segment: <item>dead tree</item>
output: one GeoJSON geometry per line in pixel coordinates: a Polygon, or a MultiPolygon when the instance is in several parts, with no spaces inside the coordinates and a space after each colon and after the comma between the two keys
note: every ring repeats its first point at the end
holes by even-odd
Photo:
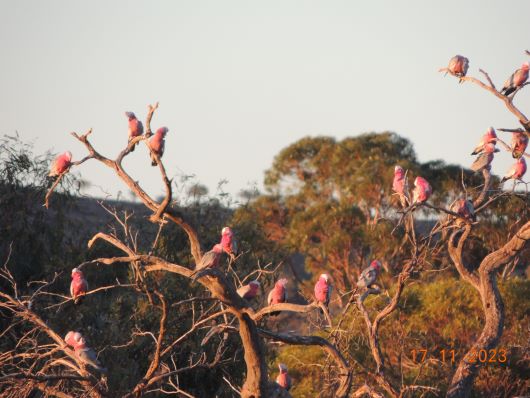
{"type": "MultiPolygon", "coordinates": [[[[502,334],[504,323],[504,306],[497,284],[497,274],[501,267],[514,259],[524,248],[530,239],[530,221],[527,221],[508,239],[504,245],[480,260],[476,260],[477,267],[464,262],[463,253],[465,249],[466,242],[472,233],[473,225],[469,224],[454,230],[449,239],[448,248],[450,256],[462,279],[474,287],[480,296],[484,314],[485,323],[481,334],[460,362],[454,375],[447,393],[447,397],[454,398],[468,396],[482,362],[471,359],[483,349],[487,352],[497,346],[502,334]]],[[[475,77],[465,76],[459,78],[464,82],[472,82],[499,98],[522,125],[522,129],[498,129],[502,131],[518,131],[530,136],[530,123],[528,119],[513,103],[514,97],[522,87],[516,90],[513,94],[506,96],[497,90],[488,73],[480,69],[479,71],[486,77],[487,84],[475,77]]],[[[485,183],[482,193],[473,203],[478,214],[502,195],[492,195],[491,188],[491,177],[488,170],[484,170],[485,183]]],[[[510,150],[510,146],[499,140],[506,149],[510,150]]],[[[530,157],[527,153],[523,156],[530,157]]],[[[527,50],[526,55],[530,54],[527,50]]]]}
{"type": "MultiPolygon", "coordinates": [[[[154,340],[153,355],[145,374],[125,397],[138,397],[155,389],[166,392],[158,386],[164,381],[169,382],[174,375],[198,367],[211,367],[222,362],[223,347],[218,348],[216,357],[209,361],[200,357],[186,369],[170,368],[166,364],[174,348],[201,327],[208,327],[212,321],[220,317],[225,321],[222,325],[229,327],[234,323],[227,318],[232,318],[237,326],[231,328],[238,333],[244,352],[244,360],[246,367],[246,378],[238,393],[244,398],[286,397],[290,394],[268,379],[263,343],[266,338],[290,344],[314,345],[322,347],[336,364],[338,372],[336,396],[346,398],[351,388],[352,372],[347,362],[335,346],[326,339],[315,336],[302,336],[291,334],[274,333],[257,326],[257,322],[266,314],[279,309],[303,313],[318,309],[318,305],[297,306],[293,304],[282,304],[256,311],[236,293],[236,285],[219,269],[209,269],[197,276],[194,271],[194,264],[184,265],[176,264],[159,257],[143,253],[132,239],[122,240],[116,235],[99,232],[88,243],[89,248],[100,241],[122,252],[122,256],[99,258],[77,265],[78,270],[96,265],[117,266],[124,263],[131,264],[135,282],[133,287],[149,296],[149,300],[161,315],[157,334],[150,333],[154,340]],[[169,303],[163,293],[155,286],[147,284],[145,276],[153,272],[166,272],[176,274],[190,281],[194,280],[209,291],[212,299],[221,308],[217,312],[200,314],[188,332],[171,342],[165,341],[168,329],[167,314],[169,303]]],[[[189,242],[191,255],[195,264],[199,264],[202,254],[199,237],[194,227],[188,223],[182,215],[172,208],[172,187],[163,163],[156,154],[150,153],[158,159],[158,167],[166,194],[160,203],[151,198],[123,167],[122,162],[136,144],[143,141],[152,153],[147,140],[152,136],[151,121],[158,104],[149,107],[145,124],[146,133],[131,140],[114,160],[104,156],[94,148],[89,140],[92,129],[82,135],[71,133],[88,150],[88,155],[79,161],[72,163],[71,168],[61,175],[46,194],[45,204],[48,208],[54,190],[68,171],[90,160],[95,160],[112,169],[126,185],[152,213],[150,221],[160,226],[160,230],[171,221],[186,232],[189,242]]],[[[16,317],[43,328],[67,356],[72,356],[61,337],[47,326],[43,320],[37,319],[28,302],[19,300],[15,291],[13,294],[1,294],[2,305],[16,317]]],[[[101,381],[81,369],[78,376],[83,378],[77,388],[89,391],[94,397],[107,396],[107,390],[99,387],[101,381]]],[[[55,386],[57,396],[69,396],[70,390],[62,383],[73,376],[65,375],[55,386]]],[[[173,384],[173,392],[186,396],[190,395],[173,384]]],[[[124,286],[110,286],[96,289],[86,294],[95,294],[106,288],[115,288],[124,286]]],[[[5,380],[13,384],[17,376],[5,380]]],[[[120,222],[127,231],[126,220],[120,222]]],[[[28,366],[33,367],[30,360],[28,366]]],[[[20,370],[25,374],[29,372],[20,370]]]]}

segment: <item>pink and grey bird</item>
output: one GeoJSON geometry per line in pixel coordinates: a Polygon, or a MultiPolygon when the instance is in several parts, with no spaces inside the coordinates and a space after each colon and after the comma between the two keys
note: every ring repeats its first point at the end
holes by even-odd
{"type": "Polygon", "coordinates": [[[392,188],[394,192],[395,192],[399,195],[402,206],[405,207],[408,202],[408,185],[406,177],[405,172],[401,166],[396,165],[394,169],[394,176],[392,188]]]}
{"type": "Polygon", "coordinates": [[[455,76],[460,77],[460,78],[466,76],[468,69],[469,65],[469,61],[466,57],[459,55],[455,55],[454,57],[450,59],[449,64],[447,68],[448,72],[455,76]]]}
{"type": "MultiPolygon", "coordinates": [[[[129,133],[128,140],[129,142],[136,137],[141,136],[143,133],[143,125],[141,121],[137,119],[137,118],[133,112],[125,112],[126,117],[127,115],[128,121],[129,133]]],[[[134,151],[136,145],[135,145],[131,148],[130,152],[134,151]]]]}
{"type": "Polygon", "coordinates": [[[314,294],[317,302],[323,304],[327,307],[329,304],[330,299],[332,290],[332,287],[330,283],[328,274],[324,274],[326,273],[320,275],[319,279],[315,285],[314,290],[314,294]]]}
{"type": "Polygon", "coordinates": [[[380,272],[381,268],[381,263],[377,260],[373,260],[370,265],[362,271],[358,279],[357,284],[357,288],[370,288],[371,285],[374,284],[380,272]]]}
{"type": "Polygon", "coordinates": [[[75,350],[78,346],[81,340],[82,336],[79,332],[69,331],[66,335],[64,339],[67,345],[71,347],[75,350]]]}
{"type": "Polygon", "coordinates": [[[476,155],[484,152],[485,149],[485,145],[490,144],[494,144],[497,142],[497,138],[498,138],[495,131],[493,127],[490,127],[482,137],[481,140],[471,154],[472,155],[476,155]]]}
{"type": "MultiPolygon", "coordinates": [[[[288,281],[284,278],[278,280],[273,288],[268,295],[267,302],[269,306],[272,305],[287,302],[287,295],[286,286],[288,281]]],[[[275,311],[269,314],[273,316],[279,315],[281,311],[275,311]]]]}
{"type": "Polygon", "coordinates": [[[86,365],[90,366],[101,372],[105,373],[106,369],[102,367],[101,362],[97,359],[97,355],[93,349],[87,346],[85,338],[81,336],[77,341],[75,348],[75,353],[78,358],[86,365]]]}
{"type": "MultiPolygon", "coordinates": [[[[476,218],[472,201],[462,198],[455,201],[451,207],[450,210],[464,218],[468,220],[476,221],[476,218]]],[[[463,224],[466,222],[460,218],[456,219],[458,225],[463,224]]]]}
{"type": "Polygon", "coordinates": [[[72,156],[71,152],[67,151],[57,156],[52,163],[48,176],[48,180],[54,181],[62,174],[66,172],[70,167],[72,163],[72,156]]]}
{"type": "Polygon", "coordinates": [[[512,157],[517,159],[522,157],[524,154],[528,145],[529,139],[527,135],[523,132],[514,132],[512,138],[511,146],[512,152],[512,157]]]}
{"type": "Polygon", "coordinates": [[[165,146],[165,137],[168,131],[169,131],[167,127],[160,127],[149,141],[149,145],[151,149],[152,153],[151,154],[152,166],[157,166],[158,164],[157,156],[159,159],[163,157],[165,146]]]}
{"type": "Polygon", "coordinates": [[[501,181],[501,183],[511,179],[516,180],[521,180],[524,174],[526,173],[527,169],[527,165],[525,160],[523,156],[516,161],[516,162],[510,169],[506,175],[505,175],[501,181]]]}
{"type": "Polygon", "coordinates": [[[504,84],[504,85],[500,92],[506,96],[507,96],[514,92],[519,88],[527,81],[529,72],[530,64],[529,62],[524,62],[521,67],[521,68],[516,70],[504,84]]]}
{"type": "Polygon", "coordinates": [[[472,164],[470,168],[475,172],[479,172],[485,169],[489,170],[491,166],[490,166],[494,158],[494,153],[499,151],[492,142],[484,145],[484,150],[475,160],[472,164]]]}
{"type": "Polygon", "coordinates": [[[414,180],[414,188],[412,192],[413,196],[413,203],[422,203],[428,200],[432,193],[432,189],[430,185],[427,180],[419,176],[414,180]]]}
{"type": "Polygon", "coordinates": [[[73,300],[75,304],[80,304],[84,295],[85,295],[88,289],[88,284],[82,272],[77,268],[73,268],[71,274],[72,280],[70,286],[70,293],[73,300]]]}
{"type": "Polygon", "coordinates": [[[258,293],[260,286],[260,285],[259,281],[255,280],[253,281],[252,281],[248,284],[241,287],[237,290],[237,294],[241,297],[248,300],[253,299],[258,293]]]}
{"type": "Polygon", "coordinates": [[[198,264],[196,264],[195,271],[192,275],[193,280],[197,279],[199,276],[198,272],[205,269],[212,268],[216,268],[219,264],[223,251],[221,244],[215,244],[212,249],[204,254],[198,264]]]}
{"type": "Polygon", "coordinates": [[[235,258],[238,249],[237,240],[233,232],[230,227],[224,227],[222,230],[221,243],[223,249],[231,258],[235,258]]]}
{"type": "Polygon", "coordinates": [[[292,385],[292,380],[288,373],[288,370],[286,365],[280,362],[279,367],[279,374],[276,379],[276,383],[286,390],[288,391],[291,389],[292,385]]]}

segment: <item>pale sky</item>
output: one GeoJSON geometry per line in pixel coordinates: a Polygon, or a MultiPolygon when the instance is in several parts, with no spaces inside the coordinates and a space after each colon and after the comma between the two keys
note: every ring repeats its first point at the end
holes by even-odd
{"type": "MultiPolygon", "coordinates": [[[[0,0],[0,134],[19,133],[23,140],[34,142],[36,152],[72,150],[75,160],[85,156],[86,150],[68,134],[93,128],[92,143],[102,154],[114,158],[127,142],[127,122],[124,111],[133,111],[144,121],[148,103],[161,102],[152,127],[167,126],[165,162],[169,174],[193,174],[214,193],[218,180],[230,180],[224,189],[233,194],[255,182],[261,187],[264,171],[271,166],[274,156],[284,147],[305,136],[330,135],[340,139],[365,132],[391,130],[412,140],[421,161],[440,159],[469,167],[473,159],[468,155],[488,127],[519,127],[517,121],[497,98],[469,83],[459,85],[455,79],[437,72],[456,53],[470,58],[470,75],[478,76],[478,67],[487,70],[498,86],[528,58],[523,51],[530,48],[530,1],[334,1],[251,0],[231,1],[96,1],[48,0],[44,1],[0,0]]],[[[154,196],[164,193],[156,169],[150,167],[145,147],[126,158],[125,167],[154,196]]],[[[112,193],[127,189],[110,171],[91,160],[78,169],[82,177],[112,193]]],[[[502,176],[513,162],[510,155],[502,152],[494,161],[493,172],[502,176]]],[[[522,112],[530,113],[530,87],[515,98],[522,112]]],[[[103,190],[93,186],[87,193],[102,196],[103,190]]],[[[508,141],[509,133],[499,133],[508,141]]]]}

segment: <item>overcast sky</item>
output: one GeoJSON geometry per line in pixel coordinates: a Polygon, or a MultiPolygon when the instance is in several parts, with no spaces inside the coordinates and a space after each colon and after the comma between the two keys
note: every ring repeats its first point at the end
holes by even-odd
{"type": "MultiPolygon", "coordinates": [[[[148,103],[161,102],[152,127],[169,126],[164,159],[169,174],[193,174],[213,192],[219,180],[228,179],[225,189],[233,194],[255,183],[261,186],[264,172],[281,149],[303,136],[330,135],[339,139],[364,132],[391,130],[412,140],[421,161],[439,159],[467,166],[473,161],[469,154],[488,127],[518,127],[517,121],[494,96],[469,83],[459,85],[456,80],[437,72],[456,53],[470,58],[470,75],[478,75],[478,67],[487,70],[498,86],[528,58],[523,51],[530,48],[530,1],[414,1],[295,1],[287,0],[247,1],[80,1],[64,0],[14,1],[0,0],[0,135],[18,132],[24,140],[34,142],[36,152],[72,150],[75,160],[85,156],[85,148],[68,134],[93,128],[92,143],[103,154],[114,158],[127,142],[127,122],[124,111],[133,111],[144,120],[148,103]]],[[[125,167],[154,196],[164,193],[156,169],[150,167],[145,147],[126,158],[125,167]]],[[[92,161],[77,169],[83,177],[95,184],[87,193],[98,196],[126,189],[110,171],[92,161]]],[[[502,153],[494,161],[493,172],[503,175],[513,162],[509,154],[502,153]]],[[[516,102],[523,111],[530,112],[530,89],[517,95],[516,102]]]]}

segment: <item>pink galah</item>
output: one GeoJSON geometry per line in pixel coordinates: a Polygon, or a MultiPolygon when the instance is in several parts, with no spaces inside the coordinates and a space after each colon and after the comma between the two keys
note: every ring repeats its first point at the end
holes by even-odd
{"type": "Polygon", "coordinates": [[[530,64],[529,62],[524,62],[521,67],[521,68],[516,70],[504,84],[504,85],[500,92],[506,96],[507,96],[514,92],[519,88],[527,81],[529,72],[530,64]]]}
{"type": "Polygon", "coordinates": [[[525,160],[523,156],[516,161],[516,162],[510,169],[506,175],[505,175],[501,181],[501,183],[511,179],[516,180],[521,180],[524,174],[526,173],[527,169],[527,165],[525,160]]]}
{"type": "Polygon", "coordinates": [[[75,349],[75,355],[79,358],[81,362],[92,367],[101,372],[105,373],[106,369],[102,367],[101,362],[97,359],[97,355],[93,349],[87,346],[86,341],[82,336],[77,342],[75,349]]]}
{"type": "MultiPolygon", "coordinates": [[[[125,116],[126,115],[128,119],[128,123],[129,131],[128,139],[129,143],[133,138],[143,135],[143,125],[141,121],[137,119],[137,118],[133,112],[125,112],[125,116]]],[[[131,148],[131,152],[135,150],[135,145],[131,148]]]]}
{"type": "Polygon", "coordinates": [[[291,389],[292,385],[292,380],[290,376],[288,374],[288,370],[286,365],[280,362],[279,367],[279,374],[276,379],[276,383],[288,391],[291,389]]]}
{"type": "Polygon", "coordinates": [[[373,260],[370,265],[362,271],[358,279],[357,284],[357,288],[370,288],[371,285],[374,284],[380,272],[381,268],[381,263],[377,260],[373,260]]]}
{"type": "MultiPolygon", "coordinates": [[[[288,297],[287,295],[286,286],[288,281],[284,278],[278,280],[273,288],[268,295],[267,302],[269,306],[272,305],[286,302],[288,297]]],[[[274,311],[269,314],[273,316],[277,316],[282,311],[274,311]]]]}
{"type": "Polygon", "coordinates": [[[69,331],[66,335],[64,339],[67,345],[71,346],[74,350],[77,348],[80,343],[82,336],[79,332],[69,331]]]}
{"type": "Polygon", "coordinates": [[[392,188],[394,192],[395,192],[399,195],[401,204],[404,208],[408,202],[408,184],[405,172],[401,166],[396,165],[394,169],[394,176],[392,188]]]}
{"type": "Polygon", "coordinates": [[[158,159],[162,158],[164,152],[165,144],[165,137],[168,131],[169,131],[167,127],[160,127],[149,141],[149,145],[151,149],[151,154],[152,166],[157,166],[158,162],[157,157],[158,159]]]}
{"type": "Polygon", "coordinates": [[[485,134],[482,136],[481,140],[477,146],[470,155],[476,155],[482,153],[485,149],[485,145],[490,143],[494,145],[497,141],[497,137],[498,138],[495,131],[493,127],[489,127],[485,134]]]}
{"type": "Polygon", "coordinates": [[[237,241],[233,232],[230,227],[224,227],[222,230],[221,242],[219,243],[222,245],[223,249],[232,259],[236,256],[238,248],[237,241]]]}
{"type": "Polygon", "coordinates": [[[67,151],[57,156],[52,163],[48,176],[48,179],[55,181],[59,176],[67,171],[70,167],[72,163],[72,156],[71,152],[67,151]]]}
{"type": "Polygon", "coordinates": [[[259,281],[255,280],[253,281],[252,281],[248,284],[241,287],[237,290],[237,294],[241,297],[248,300],[253,299],[258,293],[260,286],[260,285],[259,281]]]}
{"type": "Polygon", "coordinates": [[[315,285],[314,289],[314,293],[317,303],[321,303],[328,307],[330,299],[332,290],[332,287],[329,281],[329,275],[324,273],[320,275],[319,279],[315,285]]]}
{"type": "Polygon", "coordinates": [[[521,158],[524,154],[528,145],[529,141],[529,139],[527,135],[523,132],[514,132],[512,138],[511,146],[512,152],[512,157],[517,159],[521,158]]]}
{"type": "Polygon", "coordinates": [[[198,271],[209,268],[214,268],[218,266],[220,261],[221,256],[223,251],[221,244],[215,244],[212,249],[204,254],[201,259],[200,263],[197,264],[195,270],[198,271]]]}
{"type": "Polygon", "coordinates": [[[70,293],[73,300],[75,304],[80,304],[84,295],[85,295],[88,289],[88,284],[82,272],[77,268],[73,268],[71,274],[72,280],[70,286],[70,293]]]}
{"type": "Polygon", "coordinates": [[[458,77],[462,77],[466,76],[468,69],[469,65],[469,61],[466,57],[459,55],[455,55],[454,57],[450,59],[449,64],[447,68],[448,72],[458,77]]]}
{"type": "Polygon", "coordinates": [[[432,189],[428,181],[423,178],[418,176],[414,182],[414,188],[412,193],[413,195],[413,203],[422,203],[428,200],[432,193],[432,189]]]}
{"type": "MultiPolygon", "coordinates": [[[[475,221],[476,217],[475,215],[473,203],[471,201],[464,198],[462,198],[455,201],[451,207],[450,210],[465,218],[465,219],[475,221]]],[[[466,222],[461,219],[457,219],[457,224],[462,224],[466,222]]]]}
{"type": "Polygon", "coordinates": [[[489,143],[484,145],[484,152],[479,155],[475,160],[471,166],[471,170],[475,172],[479,172],[484,169],[490,170],[490,166],[494,158],[494,153],[500,150],[496,149],[494,144],[489,143]]]}

